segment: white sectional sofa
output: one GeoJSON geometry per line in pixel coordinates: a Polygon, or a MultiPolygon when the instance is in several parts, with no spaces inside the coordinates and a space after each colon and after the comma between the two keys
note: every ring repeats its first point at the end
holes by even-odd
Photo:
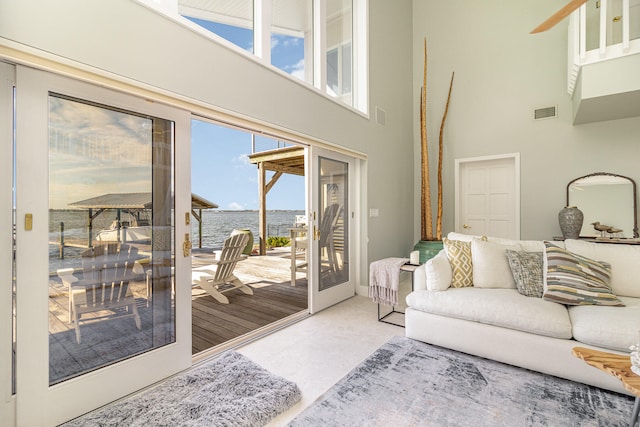
{"type": "Polygon", "coordinates": [[[564,242],[549,242],[575,254],[610,264],[610,276],[611,300],[604,299],[603,304],[624,304],[624,306],[598,305],[566,305],[552,300],[552,283],[556,273],[547,273],[549,259],[555,249],[546,250],[546,243],[541,241],[513,241],[488,237],[486,243],[477,237],[451,233],[447,236],[450,249],[452,241],[467,242],[471,249],[472,271],[472,286],[452,288],[451,284],[460,285],[459,266],[447,256],[447,246],[437,256],[418,268],[414,274],[414,291],[407,296],[406,325],[406,336],[421,341],[626,394],[618,380],[590,366],[572,355],[572,348],[578,346],[629,354],[629,346],[638,342],[640,331],[640,245],[599,243],[580,240],[568,240],[564,242]],[[519,253],[509,253],[511,258],[524,252],[539,252],[534,257],[542,257],[542,268],[545,298],[539,296],[527,296],[528,289],[521,289],[522,276],[514,280],[506,249],[519,253]]]}

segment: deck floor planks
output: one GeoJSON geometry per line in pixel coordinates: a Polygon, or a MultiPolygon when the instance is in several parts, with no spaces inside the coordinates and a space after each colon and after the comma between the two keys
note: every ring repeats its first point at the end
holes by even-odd
{"type": "MultiPolygon", "coordinates": [[[[238,290],[233,290],[224,294],[230,299],[230,304],[221,304],[206,293],[192,297],[192,350],[194,354],[218,345],[293,314],[307,309],[308,303],[307,279],[303,275],[299,275],[295,286],[291,286],[290,259],[279,256],[252,256],[237,264],[235,272],[239,279],[254,289],[254,295],[247,295],[238,290]]],[[[49,311],[49,325],[51,334],[73,329],[73,325],[68,323],[68,299],[66,287],[55,283],[50,286],[49,311]]],[[[145,297],[146,287],[144,282],[132,283],[131,288],[137,300],[145,297]]],[[[82,325],[83,335],[93,330],[90,322],[82,325]]],[[[67,343],[61,343],[54,339],[55,345],[71,345],[67,343]]],[[[202,262],[194,263],[194,267],[202,267],[202,262]]]]}

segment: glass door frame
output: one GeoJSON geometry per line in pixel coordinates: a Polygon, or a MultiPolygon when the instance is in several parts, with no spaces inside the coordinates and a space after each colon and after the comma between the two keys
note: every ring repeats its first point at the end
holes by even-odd
{"type": "Polygon", "coordinates": [[[12,426],[15,422],[15,399],[13,393],[13,375],[14,371],[13,360],[13,225],[13,161],[14,157],[13,148],[13,107],[15,76],[14,66],[0,61],[0,137],[1,151],[6,154],[0,157],[0,221],[0,275],[0,312],[3,317],[0,321],[0,383],[0,419],[12,426]]]}
{"type": "Polygon", "coordinates": [[[182,237],[189,232],[184,215],[191,210],[190,183],[190,112],[151,102],[102,87],[18,65],[16,69],[17,93],[16,130],[16,184],[17,250],[16,254],[17,284],[17,364],[16,425],[56,425],[134,392],[191,366],[191,339],[190,256],[182,257],[182,237]],[[176,339],[173,343],[49,387],[48,290],[48,237],[48,100],[50,91],[126,110],[165,118],[175,123],[175,170],[174,174],[175,218],[175,293],[176,339]],[[26,226],[25,214],[33,214],[32,229],[26,226]]]}
{"type": "Polygon", "coordinates": [[[360,246],[360,242],[356,240],[358,224],[355,220],[359,199],[354,195],[357,181],[356,158],[322,148],[311,146],[309,148],[305,174],[308,180],[307,186],[309,211],[309,251],[308,258],[311,271],[309,285],[309,312],[313,314],[356,295],[356,269],[358,251],[352,249],[360,246]],[[319,261],[320,255],[319,238],[316,232],[320,227],[320,212],[322,208],[320,204],[321,188],[320,175],[320,159],[326,159],[347,164],[348,170],[348,209],[343,212],[344,221],[348,223],[347,228],[348,232],[347,236],[349,248],[347,252],[348,258],[342,261],[348,266],[348,280],[324,290],[320,291],[320,274],[321,266],[319,261]]]}

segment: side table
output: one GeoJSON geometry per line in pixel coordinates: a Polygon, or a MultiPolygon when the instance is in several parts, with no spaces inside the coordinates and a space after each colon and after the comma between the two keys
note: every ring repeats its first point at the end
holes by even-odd
{"type": "MultiPolygon", "coordinates": [[[[397,306],[392,306],[392,310],[388,313],[381,316],[380,303],[378,303],[378,321],[381,322],[391,324],[397,326],[404,327],[404,324],[395,323],[386,319],[390,316],[395,313],[404,315],[404,312],[396,310],[397,306]]],[[[403,272],[407,272],[411,274],[411,291],[413,291],[413,275],[415,271],[420,265],[409,264],[405,264],[400,267],[400,274],[403,272]]]]}
{"type": "Polygon", "coordinates": [[[616,377],[622,382],[624,388],[636,397],[630,423],[630,427],[634,427],[640,424],[640,377],[631,371],[631,366],[630,357],[581,347],[574,347],[572,351],[573,355],[581,359],[591,366],[595,367],[616,377]]]}

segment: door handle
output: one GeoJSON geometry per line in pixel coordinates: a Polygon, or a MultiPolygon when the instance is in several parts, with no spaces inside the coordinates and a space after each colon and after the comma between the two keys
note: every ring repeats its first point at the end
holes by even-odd
{"type": "Polygon", "coordinates": [[[468,229],[472,227],[467,224],[463,224],[463,228],[466,229],[468,229]]]}
{"type": "Polygon", "coordinates": [[[192,245],[190,239],[189,233],[185,233],[185,239],[183,243],[183,256],[185,257],[189,257],[190,255],[190,251],[192,247],[192,245]]]}
{"type": "Polygon", "coordinates": [[[314,232],[313,234],[314,240],[319,240],[320,238],[320,234],[321,234],[319,229],[314,225],[314,232]]]}

